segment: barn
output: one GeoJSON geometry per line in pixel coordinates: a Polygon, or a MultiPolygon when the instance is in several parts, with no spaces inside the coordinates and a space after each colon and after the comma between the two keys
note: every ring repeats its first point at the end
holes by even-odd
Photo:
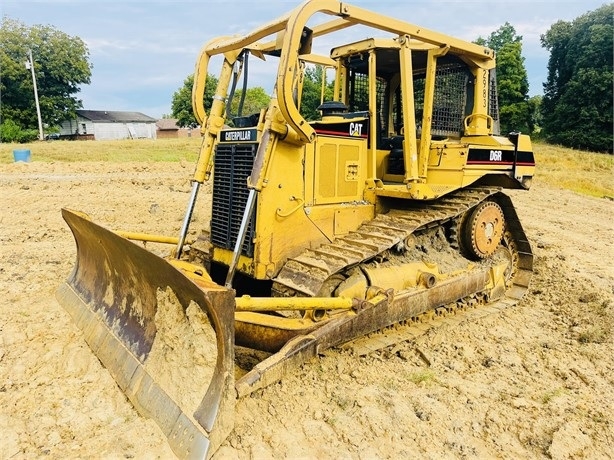
{"type": "Polygon", "coordinates": [[[80,109],[76,111],[77,117],[73,120],[68,120],[62,123],[60,134],[62,138],[72,137],[82,139],[111,140],[145,138],[156,139],[156,119],[139,112],[113,111],[85,110],[80,109]]]}
{"type": "Polygon", "coordinates": [[[156,137],[159,139],[164,138],[178,138],[191,137],[193,131],[197,135],[199,130],[193,130],[188,128],[183,128],[178,125],[178,120],[173,118],[164,118],[156,121],[157,133],[156,137]]]}

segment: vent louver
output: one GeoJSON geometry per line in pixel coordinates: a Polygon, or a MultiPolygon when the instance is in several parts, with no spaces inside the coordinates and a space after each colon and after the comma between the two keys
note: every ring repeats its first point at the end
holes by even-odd
{"type": "MultiPolygon", "coordinates": [[[[251,174],[258,143],[245,143],[235,144],[219,143],[216,148],[213,179],[213,198],[211,228],[211,241],[217,247],[233,250],[237,239],[249,192],[247,185],[247,178],[251,174]]],[[[254,247],[255,213],[253,213],[242,248],[242,254],[249,257],[253,257],[254,247]]]]}

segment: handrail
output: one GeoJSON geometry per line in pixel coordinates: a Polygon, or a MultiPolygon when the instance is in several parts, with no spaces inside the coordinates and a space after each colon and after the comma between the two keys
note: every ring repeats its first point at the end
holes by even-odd
{"type": "Polygon", "coordinates": [[[465,117],[464,121],[464,125],[465,135],[482,135],[487,134],[489,135],[493,133],[493,128],[494,120],[490,115],[476,112],[465,117]],[[481,124],[480,120],[483,121],[481,124]]]}
{"type": "Polygon", "coordinates": [[[281,208],[277,208],[276,213],[277,216],[284,218],[289,216],[301,208],[305,201],[301,198],[296,197],[292,196],[291,198],[290,196],[290,201],[297,201],[298,204],[294,207],[288,211],[284,212],[283,213],[281,208]]]}

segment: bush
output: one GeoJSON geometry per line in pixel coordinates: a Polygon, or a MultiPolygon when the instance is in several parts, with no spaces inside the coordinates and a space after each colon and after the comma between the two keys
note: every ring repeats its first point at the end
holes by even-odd
{"type": "Polygon", "coordinates": [[[38,134],[36,130],[28,129],[22,129],[18,124],[11,120],[5,120],[0,126],[0,142],[8,143],[12,142],[21,143],[26,143],[34,141],[38,138],[38,134]]]}

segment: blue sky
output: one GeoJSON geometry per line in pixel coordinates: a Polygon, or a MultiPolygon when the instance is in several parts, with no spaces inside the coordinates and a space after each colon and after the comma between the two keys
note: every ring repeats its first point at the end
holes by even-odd
{"type": "MultiPolygon", "coordinates": [[[[291,10],[300,1],[276,0],[247,1],[243,0],[186,1],[138,0],[111,1],[107,0],[1,0],[0,14],[20,21],[29,26],[37,24],[49,25],[70,35],[80,37],[88,46],[93,67],[91,84],[83,86],[79,94],[85,109],[139,111],[156,118],[171,113],[172,96],[183,84],[185,78],[192,73],[200,47],[215,36],[244,33],[291,10]]],[[[540,36],[559,20],[569,21],[606,3],[599,0],[522,0],[510,1],[488,0],[419,0],[415,1],[391,0],[356,0],[349,3],[470,41],[480,36],[486,37],[508,21],[523,38],[523,53],[530,83],[530,95],[540,94],[547,75],[548,52],[541,47],[540,36]]],[[[249,86],[261,86],[271,92],[272,82],[260,78],[257,68],[249,86]]]]}

